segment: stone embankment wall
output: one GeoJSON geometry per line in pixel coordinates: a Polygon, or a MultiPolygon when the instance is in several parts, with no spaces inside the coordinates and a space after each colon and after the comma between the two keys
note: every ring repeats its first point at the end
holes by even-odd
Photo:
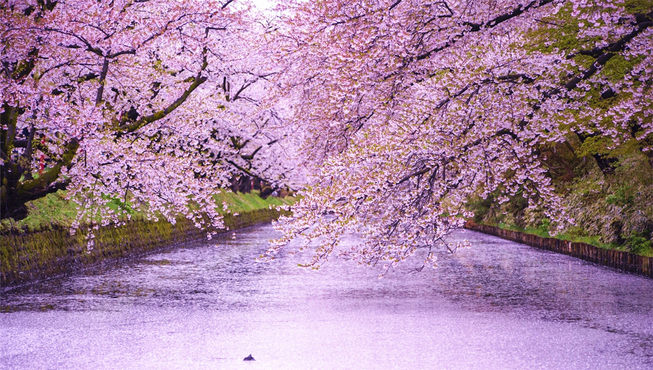
{"type": "Polygon", "coordinates": [[[506,230],[494,226],[478,224],[472,221],[468,221],[464,227],[468,229],[481,232],[528,245],[538,248],[565,254],[598,264],[615,268],[620,270],[653,278],[653,258],[634,254],[629,252],[623,251],[604,249],[600,248],[584,243],[571,242],[553,238],[546,238],[535,235],[510,230],[506,230]]]}
{"type": "MultiPolygon", "coordinates": [[[[70,235],[68,228],[55,228],[28,233],[8,232],[0,235],[0,287],[12,286],[31,281],[67,274],[106,262],[117,261],[123,258],[139,256],[155,250],[181,243],[206,238],[206,232],[198,229],[187,219],[179,219],[175,225],[165,221],[156,222],[139,220],[130,222],[123,226],[117,227],[110,226],[101,228],[95,232],[95,244],[92,250],[88,251],[85,237],[81,235],[70,235]]],[[[225,224],[231,230],[273,220],[279,216],[279,212],[273,209],[258,209],[235,216],[225,215],[225,224]]]]}

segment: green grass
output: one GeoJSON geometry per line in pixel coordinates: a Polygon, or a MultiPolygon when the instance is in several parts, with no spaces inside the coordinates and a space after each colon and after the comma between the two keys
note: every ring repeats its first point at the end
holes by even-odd
{"type": "Polygon", "coordinates": [[[214,196],[218,204],[222,204],[222,202],[226,202],[230,211],[238,213],[246,212],[258,209],[263,209],[268,208],[272,205],[273,206],[290,205],[296,201],[296,198],[292,197],[279,198],[275,197],[269,197],[265,199],[260,197],[258,191],[254,191],[250,193],[235,193],[228,191],[221,190],[214,196]]]}
{"type": "MultiPolygon", "coordinates": [[[[595,246],[604,249],[628,251],[629,250],[626,245],[613,244],[601,242],[599,236],[593,236],[579,235],[578,233],[571,231],[566,231],[552,236],[547,230],[541,227],[538,228],[534,227],[529,227],[521,228],[514,225],[503,223],[501,223],[494,225],[502,229],[516,231],[539,236],[546,238],[554,238],[567,241],[583,243],[595,246]]],[[[649,257],[653,257],[653,248],[648,247],[630,251],[636,254],[649,257]]]]}
{"type": "MultiPolygon", "coordinates": [[[[77,205],[73,202],[65,199],[66,194],[63,190],[58,192],[28,203],[28,217],[22,220],[18,221],[11,219],[5,219],[0,222],[0,232],[15,229],[27,231],[34,231],[46,229],[53,227],[69,227],[74,220],[77,213],[77,205]]],[[[235,213],[243,213],[260,209],[266,209],[271,206],[289,205],[295,202],[297,198],[291,197],[279,198],[275,197],[261,198],[257,191],[250,193],[234,193],[229,191],[221,190],[214,196],[218,204],[226,203],[230,212],[235,213]]],[[[132,218],[141,218],[143,214],[135,210],[132,218]]]]}
{"type": "Polygon", "coordinates": [[[76,204],[65,199],[65,192],[60,191],[55,193],[31,202],[27,203],[28,211],[28,217],[22,220],[16,221],[12,219],[3,219],[0,224],[0,232],[13,228],[27,231],[40,230],[52,226],[70,226],[74,220],[77,213],[76,204]]]}

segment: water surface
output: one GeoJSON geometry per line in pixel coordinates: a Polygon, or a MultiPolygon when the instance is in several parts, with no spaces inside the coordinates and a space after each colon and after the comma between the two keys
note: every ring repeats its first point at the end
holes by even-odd
{"type": "Polygon", "coordinates": [[[174,250],[149,256],[121,267],[57,279],[0,294],[0,367],[7,368],[472,368],[653,368],[653,281],[575,259],[470,231],[460,231],[454,238],[471,240],[473,247],[440,258],[438,269],[412,273],[410,263],[378,280],[379,270],[360,267],[346,261],[333,260],[317,272],[296,267],[306,259],[285,255],[270,264],[254,262],[274,233],[270,226],[258,226],[213,241],[190,244],[174,250]],[[257,361],[242,362],[250,352],[257,361]]]}

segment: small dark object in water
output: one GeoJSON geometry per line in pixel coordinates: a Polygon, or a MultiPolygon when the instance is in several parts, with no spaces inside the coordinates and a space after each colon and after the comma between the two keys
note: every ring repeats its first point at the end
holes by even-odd
{"type": "Polygon", "coordinates": [[[252,356],[251,354],[249,355],[242,360],[246,361],[255,361],[255,360],[252,356]]]}

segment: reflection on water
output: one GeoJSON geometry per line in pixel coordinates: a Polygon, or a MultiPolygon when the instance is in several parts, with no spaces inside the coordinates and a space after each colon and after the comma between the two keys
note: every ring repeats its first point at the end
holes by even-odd
{"type": "Polygon", "coordinates": [[[653,368],[653,280],[620,273],[578,260],[469,231],[462,231],[453,237],[471,240],[473,247],[441,258],[438,269],[412,273],[407,264],[378,280],[378,271],[334,259],[318,272],[297,268],[298,257],[284,256],[269,264],[255,261],[274,231],[268,225],[240,231],[235,240],[226,239],[193,245],[148,257],[123,267],[67,278],[57,279],[3,293],[0,298],[0,366],[10,368],[468,368],[653,368]],[[243,363],[242,359],[251,353],[257,361],[243,363]]]}

